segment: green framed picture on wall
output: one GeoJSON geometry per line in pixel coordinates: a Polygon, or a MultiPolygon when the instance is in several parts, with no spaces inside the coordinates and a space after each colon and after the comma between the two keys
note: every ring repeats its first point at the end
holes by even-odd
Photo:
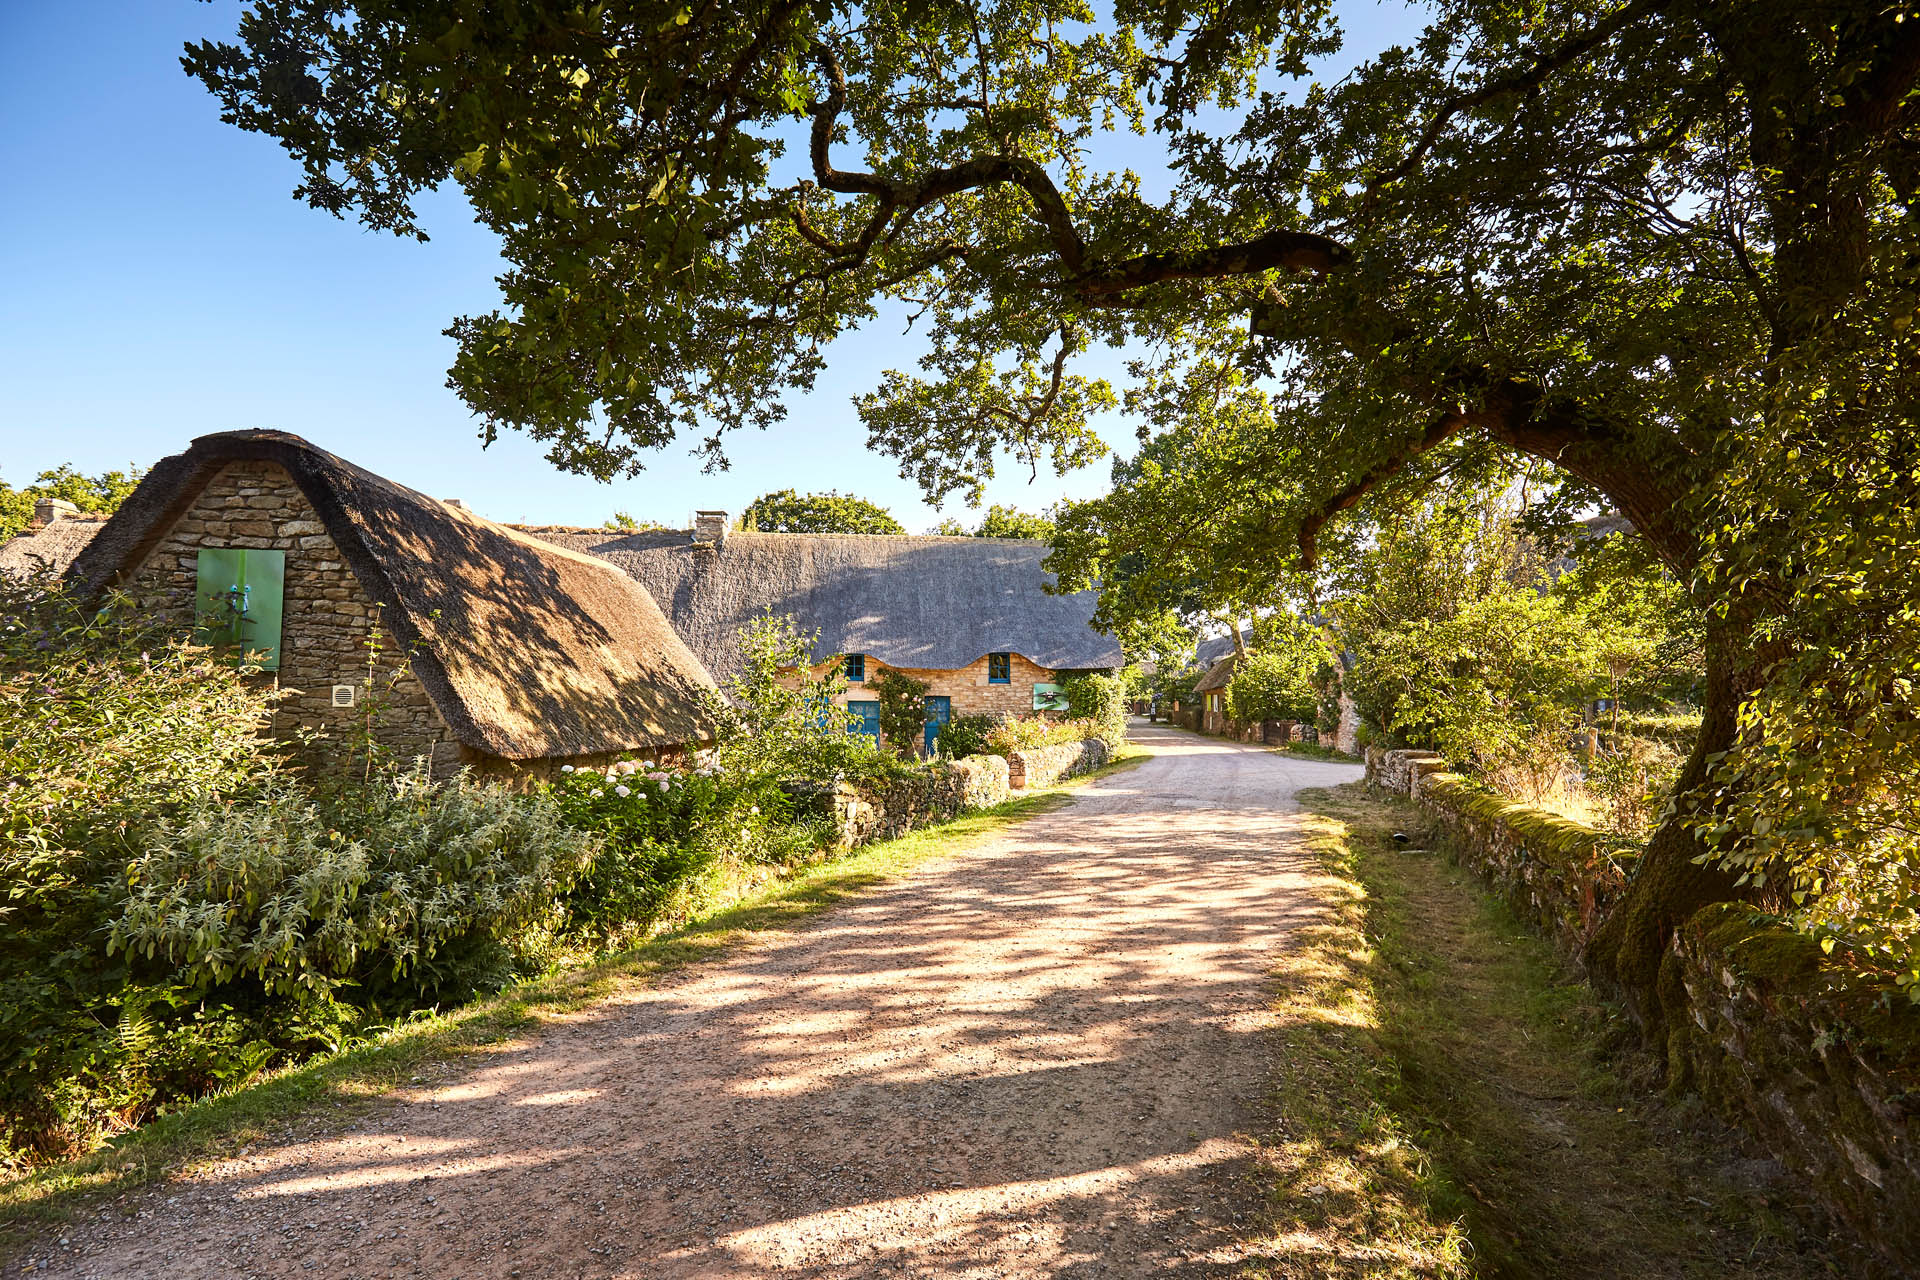
{"type": "Polygon", "coordinates": [[[1036,683],[1033,687],[1033,709],[1037,711],[1064,711],[1069,708],[1064,688],[1060,683],[1036,683]]]}
{"type": "Polygon", "coordinates": [[[207,548],[197,552],[196,626],[195,641],[223,651],[237,663],[250,663],[264,670],[278,670],[280,660],[285,555],[284,551],[235,548],[207,548]]]}

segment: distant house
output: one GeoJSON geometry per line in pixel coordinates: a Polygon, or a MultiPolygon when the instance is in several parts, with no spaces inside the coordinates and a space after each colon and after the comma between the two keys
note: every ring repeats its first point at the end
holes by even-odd
{"type": "Polygon", "coordinates": [[[1238,653],[1231,653],[1212,663],[1205,674],[1194,686],[1195,695],[1200,699],[1198,730],[1206,733],[1223,734],[1229,731],[1225,692],[1238,661],[1238,653]]]}
{"type": "MultiPolygon", "coordinates": [[[[117,588],[208,641],[250,651],[288,696],[274,716],[277,735],[316,731],[334,740],[364,731],[404,756],[427,757],[437,771],[466,763],[487,771],[547,771],[561,762],[595,763],[629,751],[670,754],[713,736],[705,699],[714,683],[644,589],[612,566],[502,526],[374,475],[291,434],[249,430],[206,436],[155,466],[112,519],[96,526],[65,568],[70,580],[86,594],[117,588]]],[[[56,521],[4,555],[30,557],[64,522],[56,521]]]]}
{"type": "Polygon", "coordinates": [[[63,500],[42,498],[36,503],[34,519],[20,534],[0,545],[0,574],[29,577],[44,573],[55,576],[62,575],[108,519],[104,516],[80,513],[72,503],[63,500]]]}
{"type": "Polygon", "coordinates": [[[1125,661],[1116,642],[1092,628],[1096,593],[1048,594],[1052,576],[1041,566],[1049,548],[1041,542],[967,537],[764,533],[730,530],[725,512],[702,512],[691,531],[624,532],[553,528],[528,530],[568,549],[605,558],[646,587],[695,654],[722,681],[740,669],[739,632],[751,619],[768,613],[792,615],[803,629],[820,633],[814,656],[818,673],[838,664],[850,687],[843,700],[871,731],[877,729],[878,700],[871,686],[890,668],[929,684],[927,738],[951,715],[1064,709],[1060,683],[1071,675],[1117,669],[1125,661]]]}
{"type": "MultiPolygon", "coordinates": [[[[1197,642],[1195,660],[1196,665],[1203,670],[1210,669],[1214,663],[1224,657],[1238,652],[1241,645],[1237,645],[1232,631],[1221,635],[1202,638],[1197,642]]],[[[1250,649],[1253,644],[1253,635],[1251,627],[1244,627],[1239,630],[1241,643],[1250,649]]]]}

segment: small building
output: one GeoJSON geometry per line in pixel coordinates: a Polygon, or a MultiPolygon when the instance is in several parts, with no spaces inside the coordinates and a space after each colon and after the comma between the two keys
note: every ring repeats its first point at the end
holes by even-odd
{"type": "Polygon", "coordinates": [[[1195,696],[1200,700],[1198,730],[1212,734],[1229,734],[1232,727],[1227,714],[1226,690],[1238,661],[1238,653],[1232,653],[1213,662],[1204,675],[1194,686],[1195,696]]]}
{"type": "Polygon", "coordinates": [[[711,678],[644,589],[611,565],[511,529],[379,477],[293,435],[266,430],[206,435],[154,467],[111,520],[99,525],[65,572],[88,595],[116,588],[211,643],[246,652],[287,695],[273,717],[276,736],[320,733],[322,760],[362,734],[406,757],[426,757],[438,773],[466,764],[487,772],[544,774],[562,762],[599,763],[626,752],[672,754],[712,738],[711,678]]]}
{"type": "Polygon", "coordinates": [[[1097,593],[1049,594],[1053,577],[1042,565],[1050,547],[1037,541],[937,536],[766,533],[732,530],[724,512],[701,512],[691,531],[627,532],[569,528],[528,530],[569,549],[604,558],[647,588],[696,655],[721,682],[740,670],[739,632],[752,618],[770,613],[792,615],[803,630],[818,631],[816,674],[840,664],[849,689],[841,698],[871,731],[877,731],[878,699],[871,686],[890,668],[929,684],[927,745],[938,724],[955,715],[1065,710],[1061,682],[1074,675],[1115,670],[1125,662],[1117,643],[1092,627],[1097,593]]]}
{"type": "Polygon", "coordinates": [[[71,503],[64,500],[43,498],[36,501],[34,518],[20,534],[0,545],[0,574],[23,578],[44,574],[56,577],[62,575],[105,523],[107,516],[82,513],[71,503]]]}

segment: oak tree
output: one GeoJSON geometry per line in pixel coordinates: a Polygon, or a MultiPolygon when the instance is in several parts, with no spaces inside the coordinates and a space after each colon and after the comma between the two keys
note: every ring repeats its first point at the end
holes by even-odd
{"type": "Polygon", "coordinates": [[[1408,44],[1326,75],[1340,38],[1326,1],[922,3],[389,0],[255,0],[232,42],[193,45],[185,60],[237,125],[276,137],[302,167],[301,198],[374,227],[418,235],[417,196],[457,183],[508,258],[499,311],[455,320],[453,385],[488,425],[528,431],[560,465],[608,476],[684,432],[718,456],[729,431],[778,421],[784,393],[811,385],[835,336],[898,305],[928,337],[919,369],[885,371],[859,406],[875,447],[893,454],[930,497],[975,493],[998,455],[1071,467],[1102,450],[1088,420],[1117,394],[1076,362],[1095,344],[1135,344],[1143,380],[1187,381],[1252,309],[1262,372],[1285,401],[1275,434],[1250,456],[1268,482],[1245,548],[1217,539],[1219,575],[1255,577],[1283,546],[1307,561],[1344,512],[1506,453],[1544,459],[1591,499],[1617,509],[1707,612],[1704,729],[1680,783],[1689,800],[1657,833],[1589,957],[1658,1028],[1657,970],[1670,930],[1704,902],[1776,888],[1814,897],[1863,855],[1878,868],[1848,943],[1920,980],[1911,939],[1920,884],[1914,553],[1920,549],[1915,400],[1916,194],[1920,192],[1920,19],[1909,0],[1662,0],[1529,4],[1443,0],[1408,44]],[[1172,166],[1165,191],[1125,168],[1148,135],[1172,166]]]}

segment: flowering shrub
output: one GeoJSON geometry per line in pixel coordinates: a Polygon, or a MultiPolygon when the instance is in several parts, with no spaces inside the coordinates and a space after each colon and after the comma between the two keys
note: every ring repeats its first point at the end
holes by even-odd
{"type": "Polygon", "coordinates": [[[600,837],[599,851],[564,900],[568,927],[605,940],[649,924],[669,906],[675,894],[722,858],[771,862],[786,850],[776,833],[788,816],[788,802],[778,788],[750,774],[728,773],[711,758],[687,770],[664,766],[651,760],[625,760],[600,770],[567,768],[549,790],[568,823],[600,837]]]}

